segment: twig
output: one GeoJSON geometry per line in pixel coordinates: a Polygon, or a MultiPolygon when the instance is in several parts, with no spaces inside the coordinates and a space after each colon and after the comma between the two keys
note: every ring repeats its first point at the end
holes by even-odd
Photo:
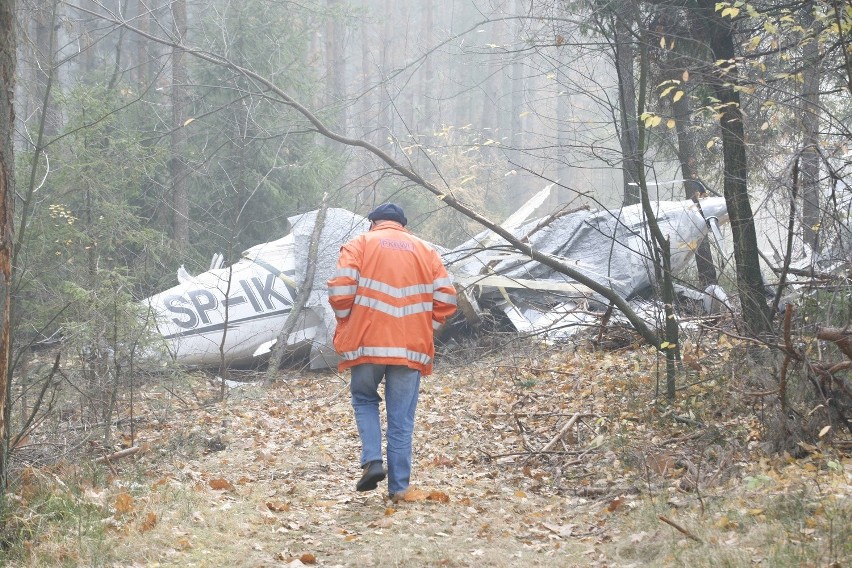
{"type": "Polygon", "coordinates": [[[659,515],[658,518],[662,521],[668,524],[689,538],[696,541],[696,542],[703,543],[703,541],[692,533],[679,525],[673,521],[662,515],[659,515]]]}

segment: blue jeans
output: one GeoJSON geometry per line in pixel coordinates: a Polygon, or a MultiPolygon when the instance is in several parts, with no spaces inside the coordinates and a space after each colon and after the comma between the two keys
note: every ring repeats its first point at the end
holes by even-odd
{"type": "Polygon", "coordinates": [[[373,461],[382,461],[382,434],[378,403],[382,400],[377,391],[380,383],[385,379],[385,390],[387,421],[387,455],[388,489],[390,495],[405,491],[409,486],[412,458],[412,439],[416,407],[418,400],[420,380],[420,371],[405,366],[395,365],[362,364],[351,367],[351,401],[362,445],[361,468],[373,461]]]}

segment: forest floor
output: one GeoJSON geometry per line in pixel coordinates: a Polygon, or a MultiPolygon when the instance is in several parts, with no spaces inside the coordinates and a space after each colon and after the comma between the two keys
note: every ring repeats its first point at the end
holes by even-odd
{"type": "MultiPolygon", "coordinates": [[[[9,501],[0,564],[15,566],[513,566],[848,566],[852,558],[852,458],[827,445],[807,446],[799,458],[763,452],[763,440],[769,433],[750,406],[732,401],[731,390],[746,388],[734,376],[710,376],[709,368],[737,368],[722,357],[691,362],[674,406],[656,402],[661,362],[649,350],[629,348],[613,351],[539,350],[468,359],[464,353],[446,357],[422,385],[414,442],[413,491],[408,502],[390,503],[384,482],[376,492],[357,493],[359,442],[350,407],[346,377],[331,371],[283,375],[267,386],[249,373],[218,402],[221,387],[205,374],[185,375],[181,382],[151,381],[135,395],[136,432],[116,432],[116,445],[140,447],[137,453],[97,464],[82,460],[19,470],[9,501]]],[[[106,452],[89,443],[89,459],[106,452]]]]}

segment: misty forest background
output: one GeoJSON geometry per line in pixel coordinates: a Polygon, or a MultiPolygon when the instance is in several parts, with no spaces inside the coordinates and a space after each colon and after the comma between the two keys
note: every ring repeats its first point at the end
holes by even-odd
{"type": "MultiPolygon", "coordinates": [[[[704,190],[726,196],[730,218],[730,258],[708,249],[699,256],[709,262],[684,278],[700,288],[718,279],[744,311],[742,335],[780,334],[777,286],[803,258],[848,259],[852,109],[852,8],[841,0],[749,1],[533,1],[251,0],[93,1],[18,0],[15,11],[14,229],[10,373],[6,391],[7,451],[47,413],[57,377],[53,362],[29,365],[35,343],[62,337],[65,365],[82,400],[79,420],[108,425],[145,338],[138,300],[172,286],[180,264],[194,274],[206,270],[215,252],[231,263],[248,247],[287,235],[289,216],[318,208],[326,192],[331,205],[363,214],[387,199],[404,206],[414,233],[443,246],[454,247],[483,229],[460,208],[499,222],[548,183],[558,183],[540,215],[586,206],[611,208],[653,199],[684,199],[704,190]]],[[[842,328],[850,322],[848,271],[814,285],[793,322],[795,334],[812,333],[820,325],[842,328]]],[[[825,274],[815,262],[795,270],[812,278],[825,274]]]]}

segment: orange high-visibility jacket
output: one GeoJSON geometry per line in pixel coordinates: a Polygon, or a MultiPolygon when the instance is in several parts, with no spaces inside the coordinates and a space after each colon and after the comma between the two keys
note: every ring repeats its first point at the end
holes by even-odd
{"type": "Polygon", "coordinates": [[[364,363],[403,365],[419,370],[423,376],[431,373],[434,354],[434,331],[456,311],[456,292],[438,253],[426,243],[413,235],[400,224],[392,221],[378,221],[369,232],[360,235],[341,247],[335,276],[328,281],[329,301],[338,320],[334,338],[334,347],[341,356],[340,370],[364,363]]]}

